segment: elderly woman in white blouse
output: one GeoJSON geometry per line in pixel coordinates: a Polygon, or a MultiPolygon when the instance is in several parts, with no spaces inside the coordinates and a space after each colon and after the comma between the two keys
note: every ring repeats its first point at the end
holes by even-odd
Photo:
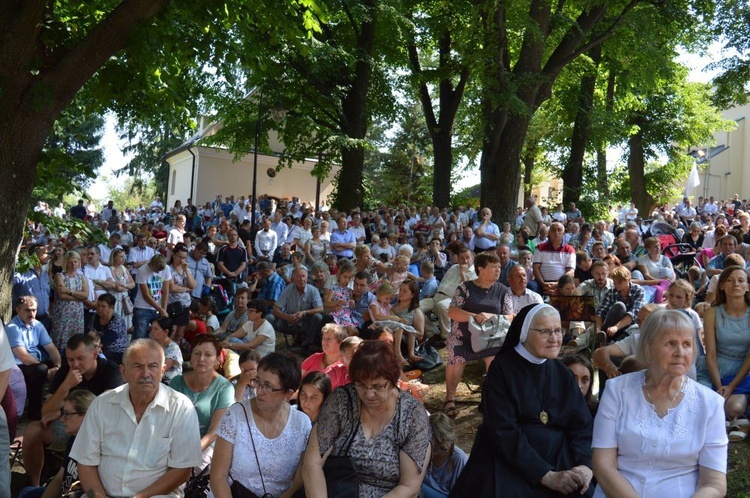
{"type": "Polygon", "coordinates": [[[594,426],[592,462],[598,486],[594,496],[623,498],[653,496],[676,498],[689,497],[722,497],[726,494],[727,439],[724,422],[723,399],[720,395],[690,379],[687,374],[696,350],[694,326],[687,315],[678,310],[662,310],[654,313],[643,323],[636,357],[648,367],[643,371],[619,376],[608,381],[599,406],[594,426]]]}

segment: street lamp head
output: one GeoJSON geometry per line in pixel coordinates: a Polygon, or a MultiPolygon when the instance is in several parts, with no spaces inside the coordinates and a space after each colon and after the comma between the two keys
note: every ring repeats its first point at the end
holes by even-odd
{"type": "Polygon", "coordinates": [[[282,105],[280,100],[277,100],[276,105],[270,109],[270,113],[273,120],[276,124],[280,124],[285,118],[288,112],[282,105]]]}

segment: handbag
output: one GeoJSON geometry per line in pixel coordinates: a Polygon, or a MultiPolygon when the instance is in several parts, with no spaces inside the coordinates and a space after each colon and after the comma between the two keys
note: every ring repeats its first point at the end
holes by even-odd
{"type": "MultiPolygon", "coordinates": [[[[357,498],[359,494],[359,481],[357,473],[349,454],[352,443],[360,425],[359,417],[356,424],[346,440],[345,447],[343,454],[337,455],[329,455],[323,467],[327,488],[328,498],[357,498]]],[[[350,403],[351,413],[351,417],[354,418],[354,401],[350,391],[346,390],[350,403]]]]}
{"type": "Polygon", "coordinates": [[[265,486],[255,445],[251,427],[246,409],[242,403],[238,403],[243,410],[248,428],[255,456],[260,478],[264,493],[261,497],[254,493],[232,477],[230,472],[229,476],[232,480],[230,487],[231,494],[233,498],[274,498],[271,494],[267,492],[265,486]]]}
{"type": "Polygon", "coordinates": [[[480,324],[473,317],[469,317],[468,328],[471,335],[471,345],[473,352],[478,353],[487,349],[499,347],[503,344],[510,326],[510,321],[503,315],[494,315],[491,319],[485,320],[480,324]]]}
{"type": "Polygon", "coordinates": [[[121,301],[123,312],[126,315],[132,315],[134,311],[134,305],[132,301],[128,295],[126,294],[124,298],[123,297],[121,301]]]}
{"type": "Polygon", "coordinates": [[[431,345],[425,342],[417,346],[415,350],[415,355],[423,357],[423,359],[418,362],[412,364],[413,367],[424,372],[434,369],[443,364],[443,362],[435,348],[431,345]]]}
{"type": "Polygon", "coordinates": [[[193,476],[187,483],[184,489],[184,498],[205,498],[208,496],[208,492],[210,480],[210,476],[207,472],[211,465],[206,465],[198,474],[193,476]]]}
{"type": "Polygon", "coordinates": [[[177,301],[172,303],[168,304],[166,311],[170,317],[173,317],[180,314],[184,312],[185,309],[183,304],[181,302],[177,301]]]}

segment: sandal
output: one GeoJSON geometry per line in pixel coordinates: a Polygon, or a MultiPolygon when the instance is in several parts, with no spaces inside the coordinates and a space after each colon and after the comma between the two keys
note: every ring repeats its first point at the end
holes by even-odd
{"type": "Polygon", "coordinates": [[[747,437],[750,430],[750,426],[740,426],[738,427],[732,427],[728,435],[729,442],[739,442],[744,441],[747,437]]]}
{"type": "Polygon", "coordinates": [[[455,404],[455,400],[448,400],[444,402],[443,411],[449,418],[454,419],[458,416],[459,412],[455,404]]]}

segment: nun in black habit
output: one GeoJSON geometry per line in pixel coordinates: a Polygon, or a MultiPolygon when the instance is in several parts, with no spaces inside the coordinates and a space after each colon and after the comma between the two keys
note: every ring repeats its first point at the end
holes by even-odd
{"type": "Polygon", "coordinates": [[[449,496],[459,498],[472,497],[550,497],[592,495],[591,445],[593,421],[586,403],[569,369],[556,359],[563,341],[559,312],[547,304],[535,304],[523,308],[513,320],[504,344],[490,366],[484,383],[482,404],[483,424],[479,427],[469,461],[449,496]]]}

